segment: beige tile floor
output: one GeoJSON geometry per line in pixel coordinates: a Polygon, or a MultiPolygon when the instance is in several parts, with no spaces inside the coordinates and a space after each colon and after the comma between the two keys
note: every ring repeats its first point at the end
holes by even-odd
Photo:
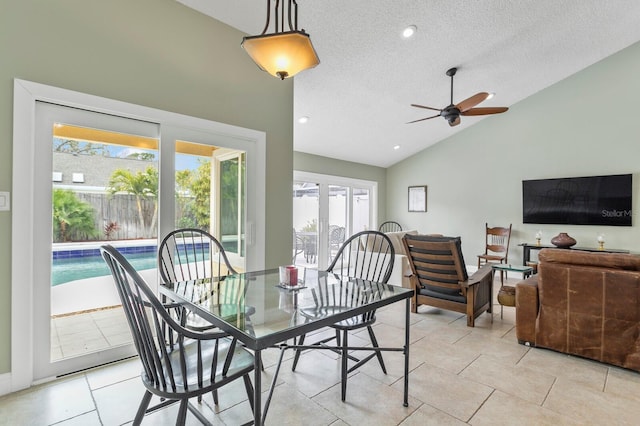
{"type": "Polygon", "coordinates": [[[51,319],[51,359],[55,361],[97,351],[132,342],[131,336],[122,308],[107,308],[98,310],[55,317],[51,319]]]}
{"type": "MultiPolygon", "coordinates": [[[[287,357],[281,371],[266,424],[274,425],[493,425],[613,425],[640,425],[640,374],[611,366],[542,349],[524,347],[516,342],[514,324],[515,308],[505,308],[502,320],[497,305],[491,323],[489,315],[484,314],[477,320],[475,328],[467,328],[463,315],[426,307],[411,316],[410,379],[409,408],[402,407],[402,354],[385,353],[388,375],[383,375],[377,364],[369,363],[349,377],[346,403],[340,401],[339,364],[333,355],[320,350],[303,354],[296,373],[290,371],[291,353],[287,357]]],[[[139,363],[135,358],[69,376],[0,398],[0,425],[130,425],[143,391],[139,376],[139,363]]],[[[198,407],[217,425],[234,425],[250,420],[251,414],[241,382],[224,389],[217,407],[208,395],[198,407]]],[[[402,342],[403,303],[380,310],[375,328],[379,341],[392,345],[402,342]]],[[[174,424],[176,405],[146,417],[143,424],[154,425],[174,424]]],[[[269,383],[278,354],[276,350],[268,350],[263,357],[267,366],[262,383],[269,383]]],[[[197,424],[195,417],[189,415],[187,424],[197,424]]]]}

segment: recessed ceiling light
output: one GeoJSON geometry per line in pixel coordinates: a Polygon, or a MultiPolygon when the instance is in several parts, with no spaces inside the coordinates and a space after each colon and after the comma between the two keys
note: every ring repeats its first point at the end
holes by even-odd
{"type": "Polygon", "coordinates": [[[303,116],[299,118],[298,121],[301,124],[307,123],[309,119],[309,117],[305,116],[303,116]]]}
{"type": "Polygon", "coordinates": [[[403,30],[402,34],[404,38],[409,38],[413,36],[416,32],[417,31],[417,27],[414,25],[410,25],[403,30]]]}
{"type": "Polygon", "coordinates": [[[400,145],[396,145],[392,148],[395,150],[396,150],[400,149],[400,145]]]}
{"type": "Polygon", "coordinates": [[[495,95],[495,93],[493,92],[491,92],[486,99],[487,100],[492,99],[495,95]]]}

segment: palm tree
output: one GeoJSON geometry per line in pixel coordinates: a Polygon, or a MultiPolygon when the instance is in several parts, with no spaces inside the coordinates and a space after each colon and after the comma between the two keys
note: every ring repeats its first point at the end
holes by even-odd
{"type": "Polygon", "coordinates": [[[153,237],[153,232],[157,219],[157,213],[158,205],[157,201],[158,193],[158,170],[150,165],[146,170],[133,173],[129,170],[123,169],[117,169],[113,172],[109,181],[108,192],[113,195],[119,192],[124,192],[135,196],[137,206],[139,226],[148,237],[153,237]],[[154,209],[152,219],[149,228],[146,228],[145,224],[142,201],[146,199],[154,202],[154,209]]]}
{"type": "Polygon", "coordinates": [[[53,189],[53,211],[54,237],[57,241],[68,242],[71,236],[79,237],[79,234],[84,234],[90,237],[97,235],[97,231],[94,221],[94,211],[91,205],[78,199],[72,190],[53,189]]]}

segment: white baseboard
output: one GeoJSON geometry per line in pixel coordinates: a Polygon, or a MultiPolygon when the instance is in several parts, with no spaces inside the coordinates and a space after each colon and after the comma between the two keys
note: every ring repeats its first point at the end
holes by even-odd
{"type": "Polygon", "coordinates": [[[12,392],[11,385],[11,373],[0,374],[0,396],[8,394],[12,392]]]}

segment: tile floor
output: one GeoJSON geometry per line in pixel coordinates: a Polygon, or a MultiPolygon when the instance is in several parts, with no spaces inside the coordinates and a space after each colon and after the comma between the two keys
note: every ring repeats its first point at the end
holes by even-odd
{"type": "MultiPolygon", "coordinates": [[[[477,320],[475,328],[468,328],[461,314],[425,307],[411,316],[410,389],[409,408],[402,407],[402,354],[384,353],[389,374],[384,375],[376,364],[370,363],[349,377],[346,403],[340,401],[339,362],[325,351],[306,352],[302,357],[296,373],[290,371],[291,357],[289,353],[281,371],[267,420],[270,425],[484,425],[578,425],[595,424],[636,425],[640,423],[640,374],[622,369],[541,349],[524,347],[515,341],[514,308],[505,308],[502,321],[497,305],[491,323],[489,315],[484,314],[477,320]]],[[[130,425],[143,391],[139,376],[139,362],[135,358],[62,378],[52,382],[0,397],[0,425],[130,425]]],[[[227,387],[221,394],[218,407],[208,395],[198,407],[217,425],[237,425],[249,420],[251,416],[242,382],[227,387]]],[[[402,344],[403,303],[379,311],[376,331],[379,341],[391,344],[402,344]]],[[[175,405],[146,417],[143,425],[173,425],[177,409],[175,405]]],[[[270,383],[278,353],[269,349],[264,356],[266,369],[262,383],[270,383]]],[[[188,415],[187,424],[198,424],[195,417],[188,415]]]]}
{"type": "Polygon", "coordinates": [[[132,339],[124,314],[121,307],[94,310],[86,312],[54,317],[51,321],[51,359],[55,361],[97,351],[111,347],[131,343],[132,339]]]}

